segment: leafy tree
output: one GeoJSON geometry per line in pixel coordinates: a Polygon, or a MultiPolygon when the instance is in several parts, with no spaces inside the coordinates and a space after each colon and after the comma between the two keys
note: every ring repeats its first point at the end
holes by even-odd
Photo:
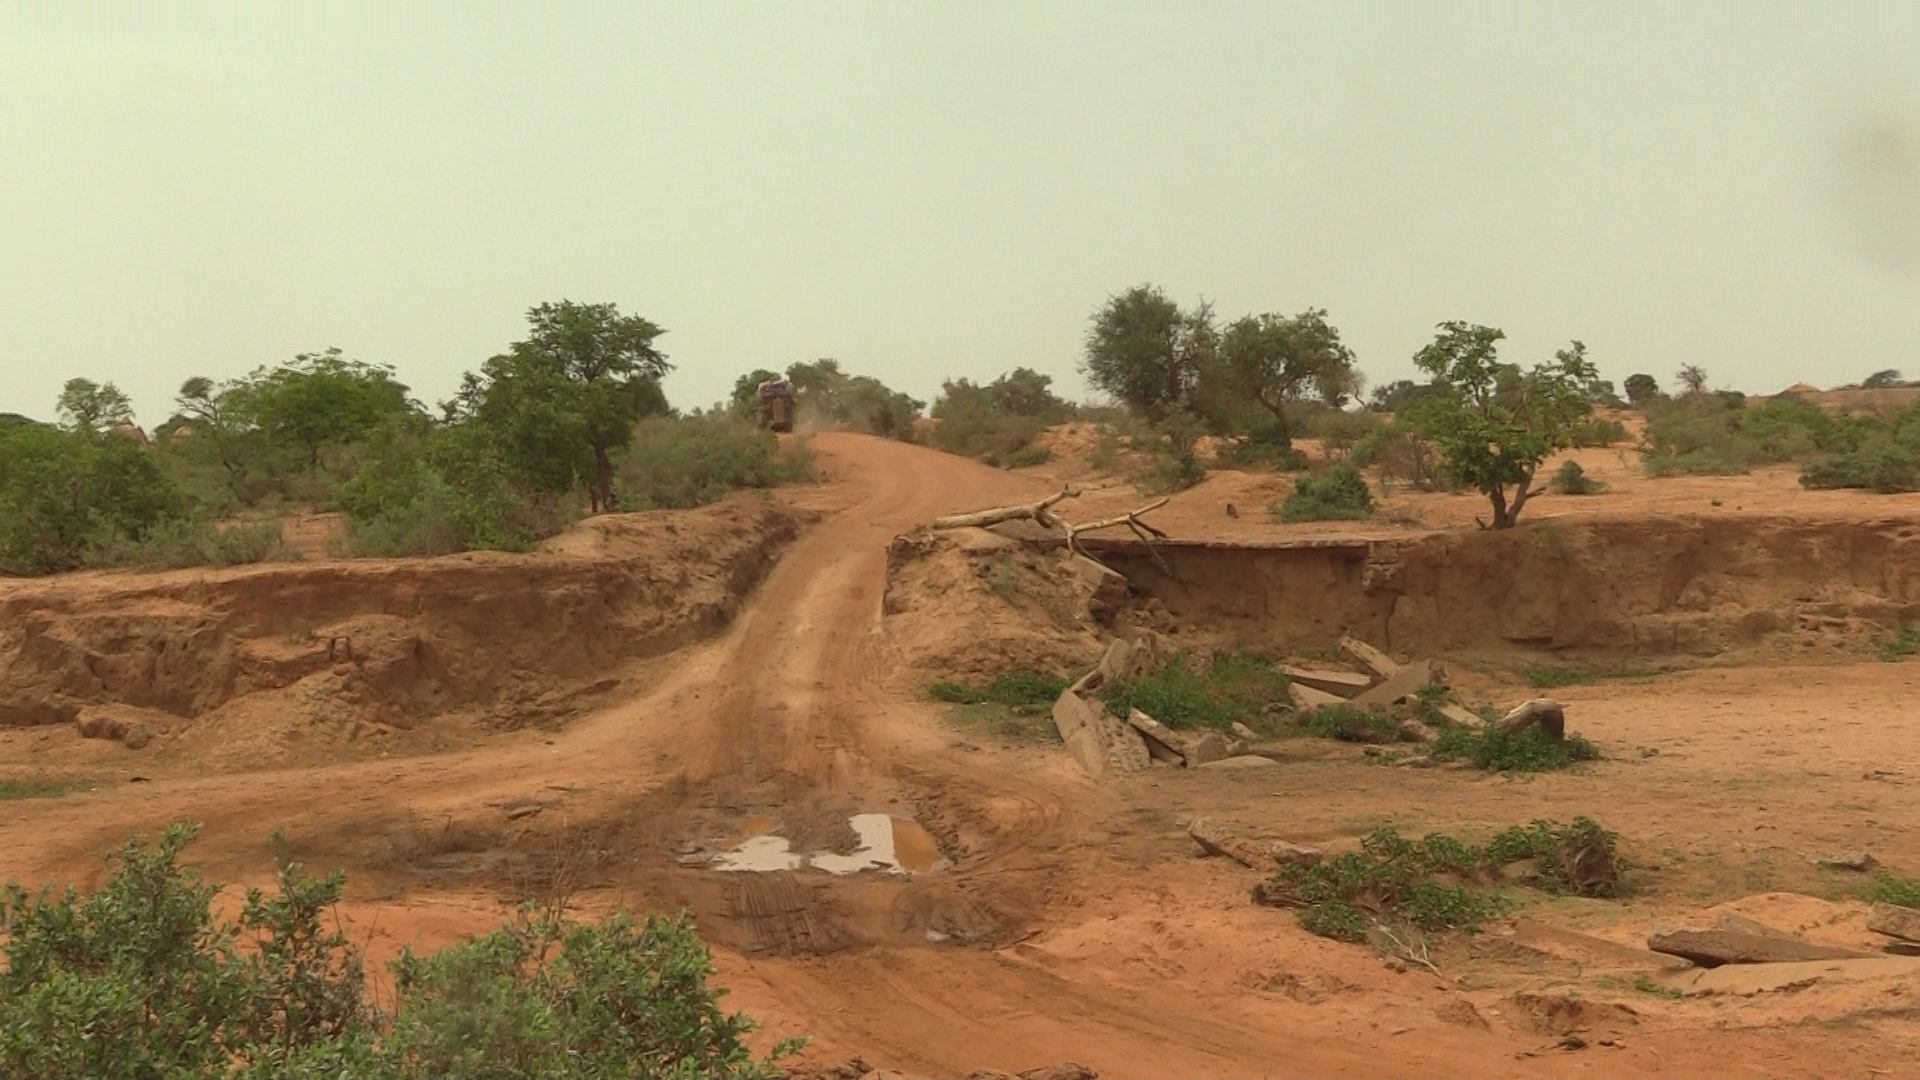
{"type": "Polygon", "coordinates": [[[1291,433],[1287,426],[1287,405],[1311,392],[1335,408],[1357,387],[1353,353],[1341,343],[1338,332],[1327,320],[1324,309],[1310,309],[1292,318],[1269,314],[1243,317],[1230,325],[1220,339],[1218,351],[1226,374],[1240,390],[1270,412],[1278,428],[1277,440],[1290,443],[1291,433]]]}
{"type": "Polygon", "coordinates": [[[1875,373],[1867,377],[1861,384],[1864,389],[1896,388],[1905,385],[1900,371],[1896,369],[1886,369],[1875,373]]]}
{"type": "Polygon", "coordinates": [[[1706,392],[1708,380],[1708,374],[1699,365],[1689,364],[1683,366],[1675,375],[1676,381],[1685,396],[1697,396],[1706,392]]]}
{"type": "Polygon", "coordinates": [[[84,378],[73,378],[66,382],[58,398],[57,410],[64,424],[71,430],[85,434],[105,432],[122,423],[131,423],[133,415],[130,399],[110,381],[101,385],[84,378]]]}
{"type": "Polygon", "coordinates": [[[1158,287],[1142,285],[1110,298],[1092,318],[1085,345],[1083,367],[1092,386],[1156,423],[1187,405],[1202,371],[1214,354],[1218,339],[1209,304],[1185,312],[1158,287]]]}
{"type": "Polygon", "coordinates": [[[1013,371],[999,376],[988,387],[993,408],[1004,415],[1027,417],[1051,418],[1066,415],[1070,410],[1069,406],[1051,391],[1052,377],[1025,367],[1016,367],[1013,371]]]}
{"type": "Polygon", "coordinates": [[[797,410],[832,423],[887,437],[910,438],[925,403],[888,387],[873,377],[847,375],[835,359],[824,358],[811,362],[797,362],[788,368],[787,377],[794,385],[797,410]]]}
{"type": "Polygon", "coordinates": [[[47,574],[80,567],[91,549],[118,539],[140,539],[157,524],[181,510],[181,496],[150,450],[123,439],[99,439],[42,425],[28,425],[0,431],[0,571],[19,574],[47,574]]]}
{"type": "Polygon", "coordinates": [[[261,432],[270,447],[294,451],[308,470],[319,467],[323,450],[340,447],[366,438],[381,426],[418,410],[407,396],[408,388],[395,380],[393,368],[344,359],[338,348],[319,353],[300,354],[292,361],[274,368],[260,368],[225,394],[229,411],[238,406],[243,421],[261,432]]]}
{"type": "Polygon", "coordinates": [[[1532,485],[1537,468],[1553,451],[1570,446],[1576,424],[1593,409],[1584,389],[1596,374],[1581,342],[1557,353],[1554,360],[1525,371],[1497,360],[1497,343],[1506,336],[1498,329],[1454,321],[1441,324],[1436,339],[1417,354],[1414,362],[1432,377],[1435,392],[1417,406],[1412,418],[1418,430],[1435,443],[1449,472],[1490,498],[1493,529],[1511,528],[1534,491],[1532,485]]]}
{"type": "Polygon", "coordinates": [[[1405,379],[1401,379],[1375,387],[1369,396],[1367,408],[1376,412],[1399,413],[1405,411],[1429,392],[1430,388],[1425,384],[1405,379]]]}
{"type": "Polygon", "coordinates": [[[613,453],[627,444],[637,419],[670,411],[658,383],[673,368],[653,345],[664,329],[642,317],[621,315],[613,303],[583,304],[563,301],[539,305],[529,310],[530,336],[487,362],[480,377],[464,385],[453,411],[468,399],[480,420],[499,431],[510,458],[547,490],[563,490],[583,480],[596,513],[615,506],[613,453]]]}
{"type": "Polygon", "coordinates": [[[1624,389],[1629,403],[1636,407],[1641,407],[1662,395],[1657,380],[1649,374],[1638,373],[1628,377],[1624,383],[1624,389]]]}
{"type": "Polygon", "coordinates": [[[728,401],[728,411],[737,417],[749,418],[758,415],[759,405],[757,389],[764,382],[780,378],[779,373],[764,369],[756,369],[737,378],[728,401]]]}

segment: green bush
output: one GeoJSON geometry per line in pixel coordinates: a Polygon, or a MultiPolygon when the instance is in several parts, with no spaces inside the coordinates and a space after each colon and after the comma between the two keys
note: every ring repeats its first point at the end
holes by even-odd
{"type": "Polygon", "coordinates": [[[1431,753],[1438,760],[1466,760],[1486,771],[1524,773],[1562,770],[1574,764],[1599,759],[1600,753],[1594,745],[1577,733],[1569,733],[1561,740],[1551,739],[1536,726],[1530,726],[1516,734],[1503,733],[1494,722],[1478,727],[1450,726],[1440,732],[1433,743],[1431,753]]]}
{"type": "Polygon", "coordinates": [[[330,916],[344,886],[343,874],[305,878],[297,864],[282,865],[277,896],[249,889],[236,921],[214,915],[217,888],[178,862],[196,827],[175,825],[150,847],[131,842],[113,856],[113,871],[101,890],[83,899],[72,889],[32,897],[13,884],[0,898],[0,1077],[192,1077],[491,1077],[772,1077],[771,1059],[755,1059],[743,1042],[752,1021],[720,1010],[708,955],[685,916],[636,921],[622,911],[598,924],[563,923],[522,917],[501,930],[423,957],[405,949],[393,965],[396,998],[390,1025],[367,999],[361,956],[330,916]]]}
{"type": "Polygon", "coordinates": [[[1676,398],[1651,400],[1646,404],[1647,424],[1643,447],[1648,475],[1661,476],[1682,473],[1716,475],[1744,473],[1756,465],[1808,460],[1821,454],[1841,452],[1853,448],[1883,422],[1866,417],[1837,417],[1808,402],[1789,396],[1769,399],[1750,408],[1738,394],[1691,394],[1676,398]]]}
{"type": "Polygon", "coordinates": [[[1598,448],[1609,447],[1626,440],[1627,432],[1623,423],[1616,419],[1595,416],[1591,416],[1573,425],[1572,444],[1575,448],[1598,448]]]}
{"type": "Polygon", "coordinates": [[[282,553],[283,529],[280,519],[240,522],[224,526],[202,517],[179,517],[159,522],[138,540],[118,535],[96,545],[87,556],[88,565],[157,568],[205,566],[222,567],[267,561],[282,553]]]}
{"type": "Polygon", "coordinates": [[[1160,449],[1154,454],[1147,468],[1137,480],[1137,485],[1145,494],[1154,495],[1173,494],[1191,487],[1205,479],[1206,469],[1190,447],[1168,446],[1160,449]]]}
{"type": "Polygon", "coordinates": [[[1006,457],[1003,463],[1006,468],[1013,469],[1029,468],[1051,462],[1056,456],[1049,447],[1038,445],[1029,445],[1018,450],[1006,457]]]}
{"type": "Polygon", "coordinates": [[[1172,728],[1211,727],[1225,729],[1235,722],[1253,723],[1268,707],[1286,701],[1289,681],[1278,662],[1255,654],[1221,652],[1199,665],[1183,654],[1168,659],[1160,667],[1135,680],[1109,684],[1100,696],[1115,716],[1125,717],[1134,707],[1172,728]]]}
{"type": "Polygon", "coordinates": [[[1607,489],[1607,485],[1588,476],[1577,461],[1569,460],[1561,465],[1549,482],[1550,490],[1562,495],[1589,495],[1602,493],[1607,489]]]}
{"type": "Polygon", "coordinates": [[[929,695],[936,700],[953,704],[995,704],[1013,707],[1024,706],[1051,706],[1071,682],[1063,676],[1025,669],[1002,673],[983,685],[972,687],[950,681],[935,682],[929,689],[929,695]]]}
{"type": "Polygon", "coordinates": [[[1878,652],[1880,659],[1886,662],[1895,662],[1920,654],[1920,628],[1903,625],[1895,635],[1879,644],[1878,652]]]}
{"type": "Polygon", "coordinates": [[[1393,424],[1370,433],[1355,444],[1348,460],[1359,468],[1378,467],[1383,482],[1397,482],[1419,491],[1457,491],[1463,486],[1445,470],[1441,457],[1434,445],[1397,419],[1393,424]]]}
{"type": "Polygon", "coordinates": [[[619,506],[625,510],[688,508],[714,502],[737,490],[768,488],[815,479],[815,472],[804,442],[793,441],[784,446],[769,433],[720,416],[682,419],[656,418],[639,423],[618,472],[619,506]]]}
{"type": "Polygon", "coordinates": [[[336,502],[348,517],[342,548],[349,555],[382,557],[441,555],[470,550],[523,551],[562,528],[570,518],[568,500],[537,491],[537,485],[511,467],[486,428],[470,422],[429,431],[386,429],[371,443],[360,471],[336,492],[336,502]]]}
{"type": "Polygon", "coordinates": [[[0,428],[0,572],[35,576],[75,569],[85,564],[91,551],[116,544],[142,541],[156,525],[183,512],[184,504],[177,487],[150,451],[116,435],[91,436],[34,424],[0,428]]]}
{"type": "Polygon", "coordinates": [[[1617,852],[1617,836],[1583,815],[1564,827],[1550,820],[1536,820],[1528,826],[1514,826],[1494,836],[1488,843],[1484,858],[1489,867],[1500,867],[1527,859],[1533,864],[1529,882],[1547,893],[1599,897],[1617,897],[1623,889],[1617,852]]]}
{"type": "Polygon", "coordinates": [[[1322,471],[1302,476],[1296,481],[1294,489],[1277,508],[1276,515],[1282,521],[1293,523],[1315,521],[1364,519],[1374,514],[1374,501],[1365,479],[1351,462],[1340,462],[1322,471]]]}
{"type": "Polygon", "coordinates": [[[1869,440],[1857,449],[1844,451],[1812,460],[1803,467],[1800,482],[1807,489],[1859,488],[1887,494],[1920,490],[1920,455],[1883,436],[1869,440]]]}

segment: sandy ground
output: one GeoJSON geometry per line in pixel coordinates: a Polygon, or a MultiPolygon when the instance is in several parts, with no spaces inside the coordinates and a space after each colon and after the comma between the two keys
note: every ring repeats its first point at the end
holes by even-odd
{"type": "MultiPolygon", "coordinates": [[[[1608,759],[1573,772],[1514,781],[1452,770],[1384,769],[1338,747],[1251,774],[1156,771],[1096,785],[1056,749],[998,746],[959,731],[896,680],[880,604],[888,541],[936,514],[1037,497],[1077,477],[1088,508],[1139,502],[1129,487],[1098,481],[1067,458],[1045,469],[1010,474],[917,447],[828,433],[813,444],[833,482],[790,496],[824,517],[795,541],[748,606],[720,636],[623,672],[623,699],[553,731],[519,731],[448,752],[206,776],[188,759],[151,765],[116,745],[27,730],[0,737],[7,773],[54,765],[99,777],[94,791],[7,803],[0,819],[0,879],[98,882],[100,853],[129,834],[184,817],[206,823],[194,855],[225,883],[265,882],[269,831],[280,827],[310,865],[348,869],[351,923],[376,959],[495,926],[518,896],[569,894],[583,911],[686,904],[696,912],[734,1006],[760,1017],[766,1037],[811,1033],[810,1060],[860,1055],[887,1068],[942,1075],[1080,1060],[1108,1076],[1892,1076],[1920,1074],[1920,1034],[1912,979],[1678,1000],[1634,988],[1665,962],[1637,947],[1651,926],[1736,912],[1837,944],[1869,945],[1863,910],[1811,856],[1865,848],[1890,868],[1920,873],[1920,667],[1874,661],[1685,671],[1561,689],[1575,726],[1608,750],[1608,759]],[[1182,827],[1201,813],[1265,835],[1340,848],[1380,822],[1480,838],[1505,824],[1588,813],[1618,831],[1640,888],[1630,900],[1544,902],[1436,955],[1443,977],[1300,931],[1289,914],[1251,904],[1252,872],[1197,854],[1182,827]],[[924,824],[954,866],[922,877],[724,874],[679,865],[685,850],[776,828],[802,847],[840,844],[847,816],[890,812],[924,824]],[[1553,1048],[1569,1027],[1584,1032],[1585,1050],[1553,1048]]],[[[1529,513],[1785,513],[1858,518],[1894,514],[1898,500],[1847,493],[1802,493],[1775,475],[1650,483],[1609,450],[1580,456],[1615,492],[1590,499],[1543,498],[1529,513]]],[[[1263,506],[1287,481],[1221,473],[1168,506],[1163,527],[1240,536],[1274,535],[1263,506]]],[[[1467,497],[1408,496],[1405,529],[1467,525],[1475,506],[1467,497]]],[[[1526,694],[1494,672],[1474,688],[1491,696],[1526,694]]]]}

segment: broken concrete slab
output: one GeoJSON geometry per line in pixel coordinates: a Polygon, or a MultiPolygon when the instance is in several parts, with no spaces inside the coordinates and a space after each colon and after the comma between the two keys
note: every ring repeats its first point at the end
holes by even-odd
{"type": "Polygon", "coordinates": [[[1449,721],[1462,726],[1477,727],[1483,724],[1482,718],[1458,703],[1449,701],[1440,704],[1436,707],[1438,712],[1449,721]]]}
{"type": "Polygon", "coordinates": [[[1126,605],[1129,597],[1128,583],[1123,575],[1083,555],[1073,553],[1068,560],[1071,570],[1091,591],[1084,601],[1085,613],[1089,619],[1100,624],[1109,624],[1126,605]]]}
{"type": "Polygon", "coordinates": [[[1908,941],[1920,942],[1920,910],[1887,903],[1874,903],[1865,922],[1867,929],[1876,933],[1908,941]]]}
{"type": "Polygon", "coordinates": [[[1656,932],[1648,936],[1648,947],[1652,952],[1681,957],[1705,968],[1734,964],[1782,963],[1862,958],[1869,955],[1856,950],[1815,944],[1799,939],[1776,934],[1724,928],[1707,929],[1675,928],[1656,932]]]}
{"type": "Polygon", "coordinates": [[[1279,763],[1268,757],[1249,754],[1240,754],[1202,763],[1199,767],[1209,769],[1233,770],[1277,767],[1279,763]]]}
{"type": "Polygon", "coordinates": [[[1816,984],[1826,985],[1860,983],[1878,980],[1908,980],[1920,975],[1920,957],[1865,956],[1846,959],[1731,965],[1706,970],[1681,972],[1664,978],[1663,982],[1690,997],[1719,994],[1747,996],[1776,991],[1798,989],[1816,984]]]}
{"type": "Polygon", "coordinates": [[[1217,823],[1205,818],[1196,818],[1189,822],[1187,833],[1207,855],[1228,857],[1250,869],[1265,870],[1272,868],[1271,858],[1257,846],[1236,835],[1217,823]]]}
{"type": "Polygon", "coordinates": [[[1864,851],[1844,851],[1813,860],[1816,866],[1823,869],[1866,872],[1880,865],[1872,855],[1864,851]]]}
{"type": "Polygon", "coordinates": [[[1277,865],[1296,865],[1306,867],[1319,865],[1324,859],[1324,854],[1320,849],[1309,846],[1298,845],[1285,841],[1274,840],[1265,842],[1264,849],[1277,865]]]}
{"type": "Polygon", "coordinates": [[[1090,671],[1073,684],[1071,691],[1082,695],[1096,692],[1111,683],[1122,681],[1128,672],[1134,650],[1132,645],[1125,640],[1115,639],[1109,643],[1099,663],[1090,671]]]}
{"type": "Polygon", "coordinates": [[[1564,738],[1565,724],[1564,707],[1558,702],[1551,699],[1543,698],[1528,700],[1509,712],[1497,725],[1504,734],[1517,734],[1529,727],[1537,725],[1549,738],[1557,740],[1564,738]]]}
{"type": "Polygon", "coordinates": [[[1150,758],[1144,740],[1106,712],[1105,708],[1068,688],[1056,701],[1052,713],[1056,729],[1069,752],[1087,775],[1098,777],[1110,772],[1124,773],[1144,770],[1150,766],[1150,758]]]}
{"type": "Polygon", "coordinates": [[[1373,685],[1373,679],[1366,675],[1343,670],[1302,668],[1283,664],[1280,670],[1294,683],[1335,695],[1342,699],[1351,699],[1373,685]]]}
{"type": "Polygon", "coordinates": [[[1338,643],[1341,654],[1379,680],[1391,679],[1403,669],[1403,665],[1393,660],[1383,652],[1361,640],[1350,637],[1342,637],[1338,643]]]}
{"type": "Polygon", "coordinates": [[[1187,741],[1183,749],[1187,767],[1195,768],[1230,757],[1228,744],[1225,738],[1216,731],[1208,731],[1187,741]]]}
{"type": "Polygon", "coordinates": [[[1346,699],[1294,681],[1288,688],[1290,698],[1298,709],[1304,711],[1344,703],[1346,699]]]}
{"type": "Polygon", "coordinates": [[[1138,709],[1133,709],[1129,711],[1128,724],[1146,739],[1150,756],[1157,760],[1174,761],[1184,765],[1186,761],[1186,748],[1188,740],[1138,709]]]}
{"type": "Polygon", "coordinates": [[[1246,725],[1236,721],[1230,725],[1230,730],[1241,740],[1250,744],[1260,741],[1260,736],[1246,725]]]}
{"type": "Polygon", "coordinates": [[[1418,691],[1436,681],[1433,666],[1430,661],[1417,661],[1407,666],[1390,678],[1353,698],[1354,704],[1364,707],[1376,705],[1391,705],[1416,695],[1418,691]]]}

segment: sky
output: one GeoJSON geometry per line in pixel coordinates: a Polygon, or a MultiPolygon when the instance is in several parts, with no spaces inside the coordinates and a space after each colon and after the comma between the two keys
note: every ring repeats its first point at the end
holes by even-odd
{"type": "Polygon", "coordinates": [[[1717,386],[1769,393],[1801,380],[1828,387],[1889,367],[1920,378],[1920,5],[1723,3],[870,3],[74,3],[0,3],[0,409],[46,418],[67,377],[115,381],[154,426],[186,376],[225,378],[328,347],[391,366],[430,405],[526,331],[526,309],[545,300],[610,301],[667,327],[668,396],[683,408],[715,402],[742,372],[827,356],[926,399],[948,378],[1036,367],[1075,399],[1087,319],[1111,295],[1145,282],[1225,316],[1324,307],[1374,384],[1405,377],[1439,321],[1461,319],[1506,329],[1504,358],[1531,364],[1578,338],[1609,379],[1702,365],[1717,386]]]}

